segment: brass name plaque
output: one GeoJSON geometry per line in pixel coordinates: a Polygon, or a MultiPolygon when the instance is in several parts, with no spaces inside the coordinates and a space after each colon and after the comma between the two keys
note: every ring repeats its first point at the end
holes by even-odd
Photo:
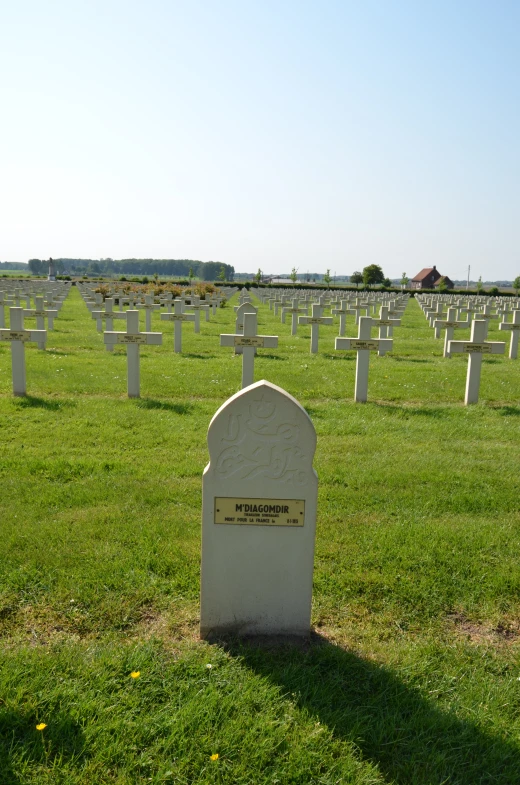
{"type": "Polygon", "coordinates": [[[297,500],[248,498],[222,497],[215,497],[214,520],[215,524],[255,525],[276,526],[296,526],[303,527],[305,512],[305,500],[297,500]]]}
{"type": "Polygon", "coordinates": [[[492,349],[491,345],[487,344],[469,343],[465,345],[464,350],[465,353],[491,353],[492,349]]]}
{"type": "Polygon", "coordinates": [[[21,331],[7,330],[0,330],[0,341],[11,341],[16,340],[26,342],[30,340],[30,332],[25,330],[21,331]]]}
{"type": "Polygon", "coordinates": [[[357,350],[378,350],[378,341],[372,340],[350,340],[350,348],[357,350]]]}
{"type": "Polygon", "coordinates": [[[117,334],[117,343],[126,343],[147,344],[146,335],[141,335],[135,334],[137,335],[127,334],[117,334]]]}
{"type": "Polygon", "coordinates": [[[263,347],[264,345],[264,341],[263,337],[251,337],[235,336],[234,341],[234,346],[240,346],[263,347]]]}

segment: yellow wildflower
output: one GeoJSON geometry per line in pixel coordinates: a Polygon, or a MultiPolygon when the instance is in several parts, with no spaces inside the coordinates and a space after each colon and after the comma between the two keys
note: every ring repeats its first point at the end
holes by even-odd
{"type": "Polygon", "coordinates": [[[130,673],[131,678],[135,679],[140,677],[140,671],[134,671],[130,673]]]}
{"type": "Polygon", "coordinates": [[[42,722],[36,725],[36,729],[39,731],[43,731],[47,726],[48,725],[42,722]]]}
{"type": "Polygon", "coordinates": [[[215,753],[210,756],[210,760],[215,761],[219,759],[219,754],[217,753],[215,753]]]}

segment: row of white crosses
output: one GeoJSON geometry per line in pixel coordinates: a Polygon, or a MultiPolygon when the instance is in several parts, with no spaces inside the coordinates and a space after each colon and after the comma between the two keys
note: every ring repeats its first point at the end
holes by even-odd
{"type": "Polygon", "coordinates": [[[445,329],[444,357],[451,357],[449,346],[453,338],[454,330],[471,328],[473,319],[484,322],[484,326],[478,328],[484,341],[487,337],[489,322],[502,316],[504,320],[498,325],[500,331],[509,331],[511,335],[509,355],[509,359],[518,359],[518,346],[520,327],[520,308],[511,309],[510,304],[506,303],[493,314],[491,304],[486,302],[477,304],[460,300],[452,304],[448,309],[447,315],[444,319],[442,312],[443,304],[441,300],[433,309],[430,300],[418,301],[435,331],[435,337],[440,338],[441,330],[445,329]],[[458,319],[457,316],[463,313],[467,315],[467,319],[458,319]],[[506,322],[508,314],[512,314],[512,322],[506,322]]]}
{"type": "MultiPolygon", "coordinates": [[[[58,314],[68,291],[68,289],[59,296],[55,296],[53,292],[41,293],[41,287],[32,291],[26,290],[22,290],[18,288],[11,291],[4,290],[0,291],[0,328],[5,328],[5,308],[20,307],[24,300],[26,304],[24,311],[25,318],[36,318],[37,322],[37,329],[45,329],[44,319],[48,318],[48,329],[54,329],[54,319],[58,314]],[[35,307],[31,309],[31,300],[34,300],[35,307]]],[[[43,345],[39,348],[45,348],[43,345]]]]}

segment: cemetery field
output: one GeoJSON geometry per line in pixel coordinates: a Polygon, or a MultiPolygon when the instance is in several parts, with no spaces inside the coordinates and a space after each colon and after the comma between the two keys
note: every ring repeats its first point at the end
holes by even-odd
{"type": "MultiPolygon", "coordinates": [[[[411,300],[394,335],[393,352],[381,358],[371,353],[367,404],[353,403],[356,352],[335,352],[337,325],[320,327],[319,354],[309,355],[310,327],[299,326],[297,337],[265,305],[259,305],[258,333],[279,336],[278,349],[259,349],[254,374],[286,389],[307,409],[317,431],[318,510],[311,642],[207,643],[198,639],[201,506],[201,476],[208,459],[205,434],[213,414],[240,386],[242,358],[219,346],[220,333],[234,333],[236,296],[194,335],[191,323],[183,326],[183,354],[173,354],[172,324],[153,317],[152,329],[163,333],[163,345],[141,347],[141,399],[127,399],[125,347],[109,352],[77,290],[73,287],[42,350],[26,345],[27,398],[12,398],[9,344],[0,343],[0,785],[126,785],[132,783],[330,785],[463,785],[520,783],[520,360],[484,356],[479,404],[463,406],[467,356],[442,357],[443,341],[435,339],[416,301],[411,300]]],[[[492,323],[488,340],[510,342],[492,323]]],[[[346,336],[358,334],[350,315],[346,336]]],[[[455,339],[469,339],[469,331],[458,331],[455,339]]]]}

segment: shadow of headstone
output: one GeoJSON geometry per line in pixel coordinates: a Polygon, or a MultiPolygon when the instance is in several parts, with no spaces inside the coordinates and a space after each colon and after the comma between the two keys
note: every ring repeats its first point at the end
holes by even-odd
{"type": "Polygon", "coordinates": [[[443,710],[405,683],[388,668],[367,660],[328,642],[319,635],[314,635],[309,643],[284,642],[274,639],[247,639],[219,642],[226,650],[254,672],[277,685],[299,705],[332,731],[335,737],[356,744],[363,757],[376,765],[388,781],[400,785],[513,785],[520,782],[520,746],[498,735],[487,734],[473,722],[461,719],[451,712],[443,710]]]}

